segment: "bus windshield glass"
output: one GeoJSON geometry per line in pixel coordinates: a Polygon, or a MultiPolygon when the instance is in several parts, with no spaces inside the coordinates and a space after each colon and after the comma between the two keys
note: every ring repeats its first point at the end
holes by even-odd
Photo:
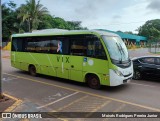
{"type": "Polygon", "coordinates": [[[117,61],[119,63],[127,62],[129,61],[129,57],[127,49],[124,43],[120,37],[116,36],[107,36],[103,35],[102,37],[104,41],[110,55],[111,60],[113,61],[117,61]]]}

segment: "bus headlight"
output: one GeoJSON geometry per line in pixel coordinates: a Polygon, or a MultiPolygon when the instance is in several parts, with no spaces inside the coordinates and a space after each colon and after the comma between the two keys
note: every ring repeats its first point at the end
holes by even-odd
{"type": "Polygon", "coordinates": [[[123,76],[123,74],[118,70],[112,70],[119,76],[123,76]]]}

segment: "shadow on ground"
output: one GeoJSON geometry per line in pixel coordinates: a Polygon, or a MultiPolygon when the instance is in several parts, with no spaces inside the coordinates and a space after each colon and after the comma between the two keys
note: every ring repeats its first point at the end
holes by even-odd
{"type": "MultiPolygon", "coordinates": [[[[58,82],[69,85],[73,85],[76,87],[73,89],[77,89],[77,90],[81,88],[82,87],[88,89],[86,88],[90,89],[86,83],[83,83],[74,81],[67,79],[60,78],[56,77],[48,76],[40,74],[38,74],[37,77],[40,77],[42,79],[47,79],[47,80],[52,82],[55,81],[53,82],[58,82]]],[[[122,85],[112,87],[108,86],[100,86],[102,87],[98,90],[100,91],[104,91],[111,92],[115,93],[113,92],[119,92],[125,90],[131,86],[129,85],[131,84],[127,83],[122,85]]],[[[18,70],[20,71],[15,72],[20,74],[23,75],[28,75],[30,76],[28,72],[22,71],[18,70]]]]}

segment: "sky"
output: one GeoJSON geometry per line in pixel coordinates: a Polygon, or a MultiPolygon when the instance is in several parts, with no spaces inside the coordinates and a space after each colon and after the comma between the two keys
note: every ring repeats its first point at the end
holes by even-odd
{"type": "MultiPolygon", "coordinates": [[[[119,30],[124,32],[127,31],[131,31],[135,33],[137,33],[136,29],[144,24],[145,24],[146,21],[154,19],[160,19],[160,0],[40,0],[40,2],[43,6],[47,8],[51,15],[52,15],[56,17],[60,17],[66,20],[67,21],[81,21],[83,27],[87,27],[89,29],[105,29],[115,31],[119,31],[119,30]]],[[[16,6],[19,6],[26,3],[26,0],[11,0],[12,1],[18,5],[16,6]]],[[[6,3],[10,0],[2,0],[2,3],[6,3]]]]}

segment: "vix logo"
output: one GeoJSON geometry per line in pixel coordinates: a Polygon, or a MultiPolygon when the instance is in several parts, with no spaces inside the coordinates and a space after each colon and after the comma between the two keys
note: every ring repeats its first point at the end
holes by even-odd
{"type": "Polygon", "coordinates": [[[70,63],[69,58],[70,57],[63,57],[57,56],[57,62],[63,62],[70,63]]]}

